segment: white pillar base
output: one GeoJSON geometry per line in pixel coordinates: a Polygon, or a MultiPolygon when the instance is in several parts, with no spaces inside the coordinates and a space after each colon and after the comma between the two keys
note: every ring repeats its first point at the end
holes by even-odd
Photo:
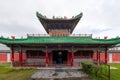
{"type": "Polygon", "coordinates": [[[112,63],[112,54],[109,54],[109,63],[112,63]]]}

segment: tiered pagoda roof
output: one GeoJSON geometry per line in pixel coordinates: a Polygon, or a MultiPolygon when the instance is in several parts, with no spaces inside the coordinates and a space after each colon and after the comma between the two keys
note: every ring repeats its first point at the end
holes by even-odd
{"type": "Polygon", "coordinates": [[[82,18],[83,14],[84,13],[81,13],[74,17],[67,19],[66,17],[62,18],[57,18],[53,17],[53,19],[48,18],[45,16],[44,16],[41,14],[37,12],[36,13],[36,14],[38,18],[42,24],[48,34],[49,32],[49,30],[52,29],[60,29],[58,30],[62,29],[66,29],[70,30],[70,33],[72,33],[75,27],[81,18],[82,18]]]}
{"type": "MultiPolygon", "coordinates": [[[[16,39],[12,39],[0,37],[0,43],[1,43],[5,44],[9,46],[14,45],[29,45],[33,44],[38,45],[43,44],[47,45],[45,44],[76,44],[81,45],[79,44],[84,45],[91,45],[106,46],[108,47],[109,46],[115,45],[119,43],[120,43],[120,37],[115,38],[111,39],[96,39],[92,38],[92,35],[84,35],[80,36],[82,35],[76,36],[41,36],[37,35],[39,36],[28,35],[27,38],[16,39]]],[[[36,14],[38,18],[44,27],[48,34],[49,32],[49,30],[52,29],[66,29],[70,30],[70,33],[72,33],[79,20],[81,19],[82,15],[82,13],[81,13],[78,15],[70,19],[56,18],[52,19],[46,18],[47,17],[41,15],[41,14],[37,12],[36,14]]]]}

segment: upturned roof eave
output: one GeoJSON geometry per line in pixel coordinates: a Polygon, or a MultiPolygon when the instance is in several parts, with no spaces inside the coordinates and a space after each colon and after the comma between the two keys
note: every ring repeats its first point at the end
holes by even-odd
{"type": "Polygon", "coordinates": [[[58,19],[60,18],[53,19],[47,18],[40,14],[41,13],[36,12],[36,15],[41,23],[45,29],[48,34],[49,32],[47,25],[48,22],[62,22],[60,23],[68,22],[72,22],[74,24],[71,26],[71,30],[70,33],[72,33],[75,27],[83,15],[83,13],[81,13],[73,18],[65,19],[62,18],[58,19]]]}

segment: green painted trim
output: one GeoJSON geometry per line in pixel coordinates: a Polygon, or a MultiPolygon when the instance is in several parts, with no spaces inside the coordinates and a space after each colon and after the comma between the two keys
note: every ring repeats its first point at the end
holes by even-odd
{"type": "Polygon", "coordinates": [[[115,38],[106,40],[102,39],[93,39],[92,37],[86,36],[80,36],[82,37],[78,36],[57,36],[59,37],[53,36],[55,37],[47,36],[41,36],[37,37],[33,36],[35,37],[31,36],[26,37],[28,38],[18,39],[13,39],[15,40],[6,38],[0,38],[0,43],[7,44],[50,44],[54,43],[59,44],[60,43],[65,44],[63,43],[78,44],[116,44],[120,43],[120,38],[115,38]]]}

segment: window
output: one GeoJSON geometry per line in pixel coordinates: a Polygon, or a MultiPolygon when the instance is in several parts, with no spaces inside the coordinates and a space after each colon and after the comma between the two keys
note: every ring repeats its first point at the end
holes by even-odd
{"type": "Polygon", "coordinates": [[[73,55],[78,56],[87,56],[92,55],[90,54],[94,52],[93,51],[87,50],[83,50],[75,52],[75,54],[73,55]]]}
{"type": "Polygon", "coordinates": [[[45,52],[38,50],[29,50],[28,52],[27,50],[27,55],[32,57],[33,55],[33,57],[40,56],[45,56],[46,55],[45,52]]]}

